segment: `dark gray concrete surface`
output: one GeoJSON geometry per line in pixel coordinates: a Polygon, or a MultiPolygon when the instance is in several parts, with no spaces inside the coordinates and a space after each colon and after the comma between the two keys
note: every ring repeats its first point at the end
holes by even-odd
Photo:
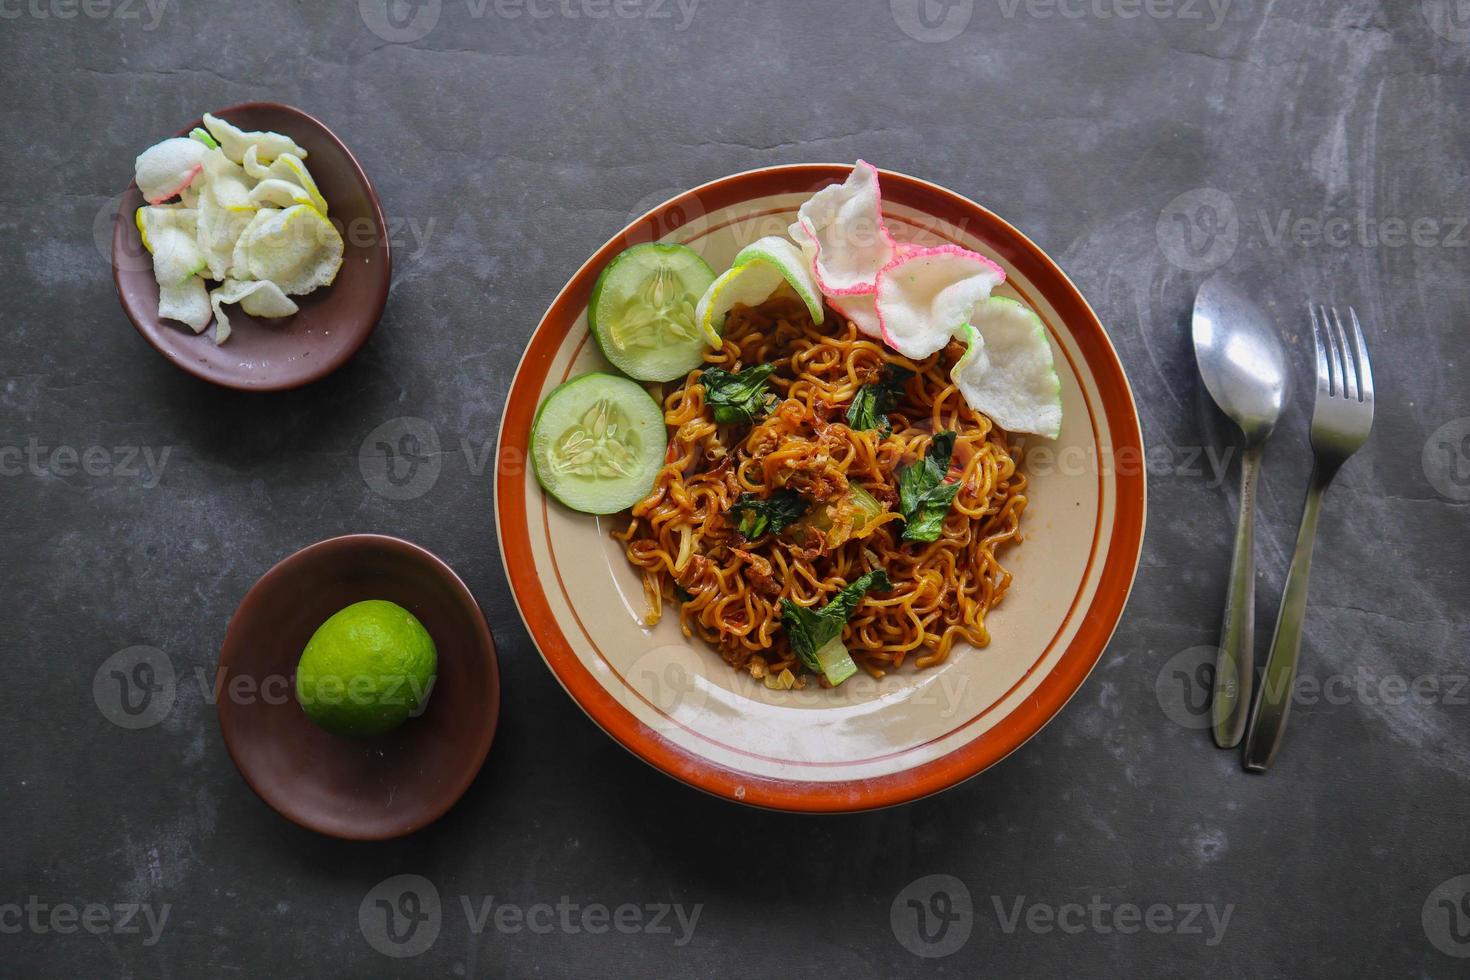
{"type": "MultiPolygon", "coordinates": [[[[0,975],[45,977],[532,976],[1464,976],[1470,961],[1470,686],[1466,686],[1470,394],[1463,378],[1470,286],[1470,12],[1451,1],[1025,0],[823,2],[431,0],[384,17],[382,3],[0,0],[0,269],[0,603],[0,975]],[[824,820],[757,812],[703,796],[638,763],[588,722],[544,668],[513,608],[496,550],[488,459],[512,369],[538,317],[567,277],[640,206],[717,176],[766,164],[863,158],[953,187],[1002,213],[1057,258],[1102,315],[1134,384],[1151,453],[1148,536],[1131,603],[1109,650],[1070,706],[1022,751],[957,790],[889,811],[824,820]],[[461,803],[433,828],[390,844],[344,844],[295,828],[255,798],[228,760],[200,672],[211,672],[229,615],[260,572],[300,545],[353,530],[397,533],[442,554],[477,592],[499,645],[505,696],[500,732],[482,774],[461,803]],[[254,99],[285,100],[322,117],[350,144],[376,182],[396,229],[396,282],[372,342],[336,375],[296,393],[251,398],[191,380],[144,345],[118,308],[102,237],[136,152],[202,110],[254,99]],[[1312,593],[1302,689],[1278,768],[1262,779],[1212,747],[1178,686],[1217,632],[1236,502],[1234,469],[1211,464],[1234,442],[1197,381],[1186,333],[1193,290],[1212,268],[1231,270],[1278,315],[1305,383],[1307,297],[1356,305],[1369,331],[1381,393],[1375,434],[1328,497],[1312,593]],[[427,419],[443,444],[439,478],[419,498],[395,502],[373,491],[358,463],[368,433],[401,416],[427,419]],[[416,956],[390,960],[363,933],[358,910],[380,881],[421,875],[441,898],[438,935],[416,956]],[[112,655],[139,645],[162,650],[178,681],[170,711],[150,727],[126,730],[92,684],[112,655]],[[671,930],[584,930],[583,912],[663,904],[671,930]],[[951,932],[925,946],[907,898],[934,899],[949,901],[951,932]],[[502,904],[528,913],[541,932],[495,915],[502,904]]],[[[1307,400],[1300,397],[1268,453],[1261,491],[1259,648],[1273,620],[1307,474],[1307,400]]]]}

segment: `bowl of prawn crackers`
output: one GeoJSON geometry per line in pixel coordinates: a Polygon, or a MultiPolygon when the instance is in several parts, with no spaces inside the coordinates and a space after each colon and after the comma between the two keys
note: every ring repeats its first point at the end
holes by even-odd
{"type": "Polygon", "coordinates": [[[496,517],[506,570],[521,614],[547,665],[579,706],[608,734],[643,760],[693,787],[740,803],[808,813],[861,810],[903,803],[957,785],[1015,750],[1059,711],[1098,661],[1123,611],[1140,555],[1146,506],[1141,429],[1128,381],[1101,321],[1056,263],[1005,219],[959,193],[861,161],[851,165],[801,164],[743,172],[697,187],[655,208],[613,237],[573,275],[536,328],[513,381],[498,446],[496,517]]]}
{"type": "Polygon", "coordinates": [[[138,141],[131,183],[123,195],[111,236],[114,277],[121,305],[140,335],[168,360],[204,381],[239,390],[272,391],[299,387],[335,371],[365,343],[384,311],[391,278],[391,243],[376,190],[351,151],[325,124],[299,109],[276,103],[250,103],[206,113],[171,136],[156,134],[138,141]]]}

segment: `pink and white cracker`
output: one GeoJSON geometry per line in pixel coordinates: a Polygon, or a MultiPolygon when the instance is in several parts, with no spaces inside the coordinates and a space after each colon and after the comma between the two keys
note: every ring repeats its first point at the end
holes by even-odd
{"type": "Polygon", "coordinates": [[[814,277],[824,295],[829,297],[862,295],[874,292],[879,271],[894,258],[895,244],[884,222],[877,169],[859,159],[844,184],[830,186],[816,193],[799,208],[797,221],[790,226],[788,234],[810,257],[814,277]]]}
{"type": "Polygon", "coordinates": [[[998,265],[981,255],[953,244],[907,250],[888,263],[878,275],[875,302],[876,314],[884,341],[897,352],[914,359],[924,358],[945,347],[953,336],[964,328],[975,306],[989,297],[993,289],[1004,281],[1006,275],[998,265]]]}

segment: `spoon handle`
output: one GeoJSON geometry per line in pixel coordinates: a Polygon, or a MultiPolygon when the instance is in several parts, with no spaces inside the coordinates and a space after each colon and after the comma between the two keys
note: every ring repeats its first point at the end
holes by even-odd
{"type": "Polygon", "coordinates": [[[1255,570],[1254,551],[1254,518],[1256,489],[1262,446],[1258,444],[1247,448],[1242,458],[1239,512],[1226,606],[1215,668],[1211,717],[1214,740],[1222,748],[1234,748],[1243,738],[1254,673],[1253,631],[1255,570]]]}

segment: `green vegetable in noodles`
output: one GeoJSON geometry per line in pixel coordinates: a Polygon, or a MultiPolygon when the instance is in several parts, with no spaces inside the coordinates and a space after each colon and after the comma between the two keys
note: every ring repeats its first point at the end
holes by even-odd
{"type": "Polygon", "coordinates": [[[906,522],[903,540],[929,542],[937,539],[950,506],[960,487],[960,483],[945,482],[952,456],[956,433],[952,431],[945,431],[934,436],[924,458],[899,470],[900,510],[906,522]]]}
{"type": "Polygon", "coordinates": [[[778,533],[802,517],[809,507],[797,491],[788,488],[776,489],[768,498],[763,499],[751,493],[742,494],[730,508],[731,513],[741,513],[737,528],[746,539],[755,539],[766,533],[778,533]]]}
{"type": "Polygon", "coordinates": [[[715,421],[721,424],[753,423],[768,412],[775,401],[775,395],[768,389],[767,380],[776,368],[774,364],[751,366],[735,374],[716,367],[704,368],[699,381],[705,388],[705,402],[711,407],[715,421]]]}
{"type": "Polygon", "coordinates": [[[870,589],[885,591],[893,587],[883,569],[876,569],[859,577],[835,595],[819,611],[804,607],[788,599],[781,601],[781,617],[786,627],[793,651],[810,671],[823,673],[835,687],[857,670],[846,648],[840,641],[841,634],[853,612],[870,589]]]}
{"type": "Polygon", "coordinates": [[[894,411],[903,393],[904,385],[914,373],[896,365],[886,364],[883,369],[880,379],[862,386],[858,391],[846,414],[848,425],[855,430],[879,430],[885,434],[892,429],[887,414],[894,411]]]}

